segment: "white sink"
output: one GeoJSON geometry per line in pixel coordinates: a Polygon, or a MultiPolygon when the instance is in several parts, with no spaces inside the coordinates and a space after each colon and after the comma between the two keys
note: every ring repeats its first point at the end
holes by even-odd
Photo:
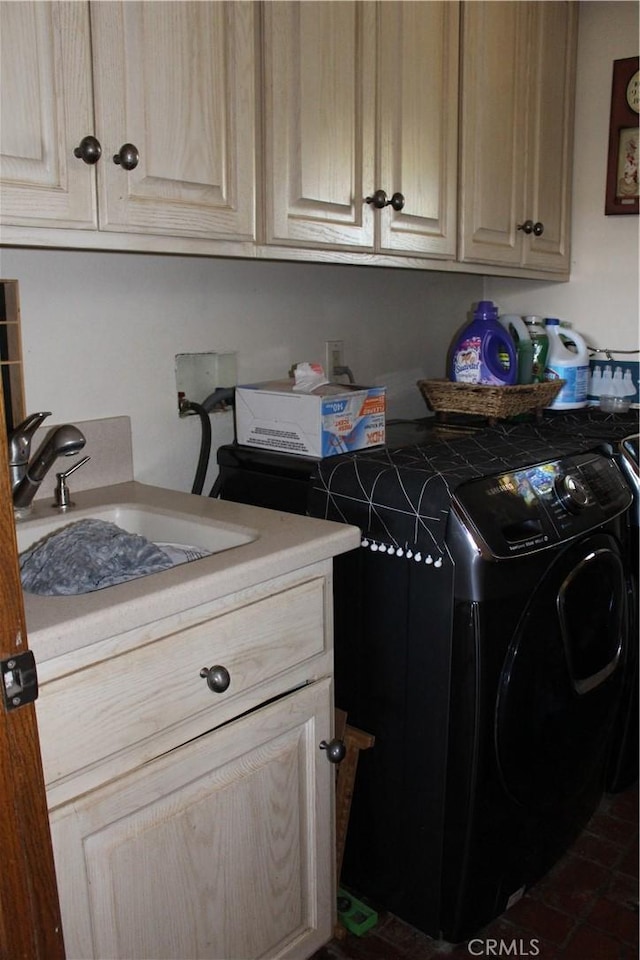
{"type": "Polygon", "coordinates": [[[252,542],[258,538],[257,531],[183,513],[174,513],[157,508],[125,503],[87,509],[73,510],[66,514],[56,514],[50,517],[21,521],[16,524],[18,552],[22,553],[42,538],[79,520],[90,518],[111,522],[130,533],[138,534],[155,543],[168,543],[199,548],[210,553],[215,553],[252,542]]]}

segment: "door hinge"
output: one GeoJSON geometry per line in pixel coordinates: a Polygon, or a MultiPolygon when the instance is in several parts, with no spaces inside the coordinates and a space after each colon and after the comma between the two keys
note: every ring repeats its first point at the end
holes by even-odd
{"type": "Polygon", "coordinates": [[[4,660],[0,660],[0,670],[2,677],[2,694],[6,710],[11,711],[35,701],[38,695],[38,681],[34,654],[30,650],[4,660]]]}

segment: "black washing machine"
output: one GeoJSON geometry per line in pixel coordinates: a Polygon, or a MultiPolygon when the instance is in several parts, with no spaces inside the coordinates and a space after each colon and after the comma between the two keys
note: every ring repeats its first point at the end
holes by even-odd
{"type": "Polygon", "coordinates": [[[603,792],[612,728],[623,683],[627,643],[627,589],[621,530],[631,497],[616,465],[600,455],[584,453],[461,484],[454,493],[443,561],[439,568],[364,550],[350,555],[336,574],[336,702],[347,711],[352,722],[376,736],[375,748],[361,754],[341,881],[430,935],[457,942],[470,936],[512,904],[558,860],[592,815],[603,792]]]}
{"type": "MultiPolygon", "coordinates": [[[[418,482],[410,451],[331,459],[319,481],[334,512],[311,509],[311,514],[358,523],[364,531],[363,548],[337,558],[334,564],[336,705],[347,711],[349,722],[375,736],[375,746],[360,755],[341,876],[341,883],[432,936],[458,942],[470,936],[503,911],[552,866],[582,830],[602,796],[615,714],[623,684],[628,642],[627,591],[623,530],[632,497],[614,460],[589,451],[522,463],[524,436],[510,437],[507,445],[518,467],[496,471],[496,434],[472,436],[466,461],[474,479],[461,470],[455,442],[434,445],[450,466],[439,477],[451,500],[449,511],[432,510],[424,493],[433,487],[431,447],[417,448],[416,455],[428,458],[431,473],[418,482]],[[421,549],[396,536],[392,548],[368,536],[367,524],[374,521],[388,533],[402,512],[397,502],[381,505],[381,492],[389,477],[411,506],[402,518],[415,530],[440,513],[445,531],[440,551],[421,549]],[[342,502],[325,479],[339,476],[341,466],[354,472],[342,502]],[[375,475],[365,496],[367,465],[375,475]],[[363,500],[358,512],[355,491],[363,500]]],[[[221,496],[289,510],[296,490],[304,503],[315,464],[289,464],[290,476],[277,479],[281,461],[262,462],[263,452],[234,450],[231,464],[221,463],[221,496]],[[264,484],[264,470],[274,475],[264,484]]]]}
{"type": "Polygon", "coordinates": [[[598,407],[584,410],[547,414],[545,427],[550,436],[572,435],[590,439],[604,454],[613,458],[620,468],[632,492],[633,502],[628,514],[627,534],[625,551],[628,574],[630,633],[631,641],[628,652],[626,675],[613,734],[611,755],[606,783],[607,792],[617,793],[629,788],[637,782],[639,767],[639,672],[640,652],[639,648],[640,624],[638,619],[640,542],[639,538],[640,518],[640,506],[639,423],[637,410],[630,410],[627,414],[615,415],[603,413],[598,407]]]}
{"type": "Polygon", "coordinates": [[[620,523],[630,500],[614,464],[593,454],[583,454],[465,485],[457,490],[448,540],[456,570],[449,714],[451,742],[448,761],[441,921],[444,934],[456,940],[504,909],[552,865],[586,823],[602,795],[613,724],[622,687],[628,643],[625,568],[620,523]]]}

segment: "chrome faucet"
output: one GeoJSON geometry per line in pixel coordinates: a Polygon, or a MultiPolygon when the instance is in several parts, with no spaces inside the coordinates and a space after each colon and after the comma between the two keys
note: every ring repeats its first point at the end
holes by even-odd
{"type": "Polygon", "coordinates": [[[72,425],[64,425],[53,429],[47,435],[30,462],[31,441],[36,430],[50,413],[42,412],[30,416],[13,430],[8,436],[9,452],[9,462],[13,503],[15,515],[19,518],[28,512],[34,496],[52,465],[61,456],[71,456],[82,450],[86,442],[85,438],[78,428],[72,425]]]}
{"type": "Polygon", "coordinates": [[[8,436],[10,477],[12,493],[26,473],[30,456],[31,443],[34,433],[46,418],[51,415],[50,412],[41,412],[32,414],[10,432],[8,436]]]}

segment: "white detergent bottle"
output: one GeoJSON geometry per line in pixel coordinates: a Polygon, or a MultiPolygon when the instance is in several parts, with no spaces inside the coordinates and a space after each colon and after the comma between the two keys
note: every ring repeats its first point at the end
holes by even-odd
{"type": "Polygon", "coordinates": [[[561,327],[559,319],[549,317],[545,322],[545,328],[548,335],[549,345],[545,371],[545,381],[564,379],[566,383],[549,406],[550,409],[559,410],[579,409],[587,405],[589,373],[589,357],[588,348],[583,338],[577,332],[561,327]]]}

